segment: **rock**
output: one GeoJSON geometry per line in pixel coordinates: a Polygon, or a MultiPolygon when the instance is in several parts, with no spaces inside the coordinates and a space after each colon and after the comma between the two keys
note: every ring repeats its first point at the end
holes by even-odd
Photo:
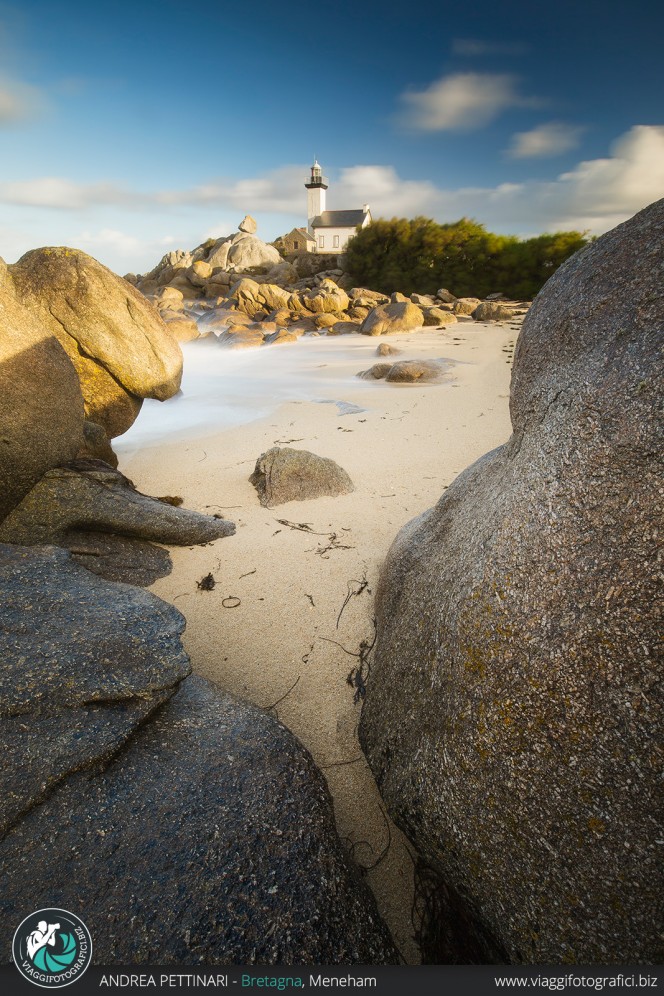
{"type": "Polygon", "coordinates": [[[321,329],[328,329],[344,320],[339,314],[336,314],[324,312],[319,312],[314,319],[316,328],[321,329]]]}
{"type": "Polygon", "coordinates": [[[182,316],[169,317],[164,319],[168,330],[179,343],[191,341],[199,338],[199,331],[197,323],[193,319],[182,316]]]}
{"type": "Polygon", "coordinates": [[[254,706],[233,699],[202,678],[191,677],[149,723],[144,725],[100,774],[85,771],[60,784],[44,803],[34,808],[0,844],[4,914],[0,937],[5,946],[26,908],[50,905],[83,908],[88,921],[95,924],[95,962],[106,965],[151,963],[195,966],[233,964],[396,964],[399,959],[369,891],[347,859],[336,832],[329,791],[309,755],[283,725],[254,706]],[[81,846],[82,828],[94,846],[81,846]]]}
{"type": "Polygon", "coordinates": [[[76,459],[89,459],[100,460],[114,468],[118,467],[118,459],[103,428],[95,423],[84,420],[84,439],[83,444],[76,455],[76,459]]]}
{"type": "Polygon", "coordinates": [[[108,580],[145,587],[153,585],[158,579],[169,575],[172,570],[172,562],[168,549],[137,538],[96,531],[87,531],[78,528],[69,532],[61,541],[60,545],[71,553],[72,560],[87,570],[108,580]]]}
{"type": "Polygon", "coordinates": [[[0,261],[0,521],[15,507],[47,470],[75,457],[84,445],[84,404],[78,377],[72,363],[58,340],[21,301],[17,294],[8,267],[0,261]]]}
{"type": "Polygon", "coordinates": [[[476,298],[458,298],[452,305],[453,313],[457,315],[472,315],[475,310],[482,302],[476,298]]]}
{"type": "MultiPolygon", "coordinates": [[[[153,595],[126,585],[115,585],[96,577],[72,562],[67,552],[50,546],[38,550],[0,544],[0,601],[3,607],[3,625],[0,629],[0,746],[3,756],[0,777],[3,803],[0,830],[4,832],[26,811],[37,804],[68,774],[110,757],[152,711],[172,694],[176,686],[191,670],[179,638],[186,622],[179,612],[153,595]]],[[[13,887],[30,889],[29,876],[13,887]]]]}
{"type": "Polygon", "coordinates": [[[438,327],[449,324],[455,323],[457,319],[456,315],[448,311],[442,310],[436,306],[423,309],[424,321],[424,326],[427,327],[431,326],[438,327]]]}
{"type": "Polygon", "coordinates": [[[500,292],[495,292],[486,296],[486,301],[490,301],[505,300],[505,295],[500,292]]]}
{"type": "Polygon", "coordinates": [[[433,307],[435,304],[434,298],[429,295],[423,295],[415,293],[410,295],[411,302],[419,306],[423,309],[433,307]]]}
{"type": "Polygon", "coordinates": [[[238,227],[239,231],[253,235],[257,230],[257,223],[254,218],[249,215],[246,215],[241,222],[238,227]]]}
{"type": "Polygon", "coordinates": [[[408,332],[423,326],[424,320],[423,314],[419,307],[404,298],[404,301],[394,301],[388,304],[375,307],[364,320],[360,328],[361,333],[367,335],[388,335],[408,332]]]}
{"type": "Polygon", "coordinates": [[[378,636],[359,734],[387,807],[440,882],[438,914],[429,908],[429,918],[445,924],[462,909],[469,941],[494,937],[497,956],[514,963],[640,964],[661,961],[661,939],[654,911],[662,893],[655,844],[659,792],[655,751],[661,731],[661,707],[654,696],[662,659],[657,657],[656,493],[660,483],[653,459],[662,448],[658,401],[661,397],[663,199],[566,260],[543,288],[526,317],[516,350],[511,389],[512,439],[461,474],[434,508],[403,528],[389,553],[377,594],[378,636]]]}
{"type": "Polygon", "coordinates": [[[253,706],[235,700],[200,678],[185,679],[191,668],[180,641],[185,621],[175,608],[132,586],[106,583],[73,564],[64,550],[0,547],[0,602],[4,608],[0,639],[1,788],[3,801],[0,854],[3,912],[0,943],[8,943],[30,896],[42,907],[51,902],[83,909],[95,925],[95,961],[106,964],[151,962],[198,965],[202,963],[396,963],[399,959],[370,894],[341,846],[325,781],[300,743],[275,719],[253,706]]]}
{"type": "Polygon", "coordinates": [[[401,350],[387,343],[380,343],[377,347],[376,351],[376,355],[380,356],[397,355],[401,353],[401,350]]]}
{"type": "Polygon", "coordinates": [[[298,280],[298,274],[296,268],[289,262],[284,260],[272,268],[267,272],[267,277],[270,282],[279,284],[282,286],[287,286],[298,280]]]}
{"type": "Polygon", "coordinates": [[[310,311],[316,313],[334,313],[343,312],[349,307],[349,298],[345,291],[338,287],[333,280],[325,278],[316,289],[302,295],[303,304],[310,311]]]}
{"type": "Polygon", "coordinates": [[[383,294],[364,288],[352,288],[350,291],[350,299],[353,307],[365,307],[371,310],[378,305],[389,303],[389,297],[383,294]]]}
{"type": "Polygon", "coordinates": [[[175,276],[170,285],[171,288],[180,290],[185,301],[198,301],[204,293],[200,282],[195,285],[189,280],[189,270],[183,270],[175,276]]]}
{"type": "Polygon", "coordinates": [[[261,306],[265,308],[269,311],[283,309],[288,311],[291,298],[291,293],[275,284],[268,282],[257,286],[257,290],[255,293],[255,298],[261,306]]]}
{"type": "Polygon", "coordinates": [[[403,383],[428,382],[440,380],[445,375],[445,367],[441,362],[421,360],[404,360],[393,363],[386,375],[386,381],[390,383],[403,383]]]}
{"type": "Polygon", "coordinates": [[[161,288],[155,295],[155,301],[159,303],[172,301],[181,306],[183,301],[183,294],[181,290],[175,287],[167,286],[161,288]]]}
{"type": "MultiPolygon", "coordinates": [[[[253,235],[244,235],[230,246],[228,253],[226,268],[238,271],[243,271],[258,267],[271,267],[281,262],[281,257],[279,253],[274,247],[267,244],[253,235]]],[[[218,262],[216,265],[225,265],[218,262]]]]}
{"type": "Polygon", "coordinates": [[[253,320],[250,316],[238,311],[221,307],[212,311],[201,320],[201,327],[215,331],[224,330],[231,326],[244,325],[248,326],[253,324],[253,320]]]}
{"type": "Polygon", "coordinates": [[[212,270],[226,271],[228,263],[228,257],[231,246],[231,242],[229,238],[225,238],[218,241],[208,257],[207,262],[210,266],[212,270]]]}
{"type": "Polygon", "coordinates": [[[213,269],[209,262],[202,260],[195,260],[186,272],[187,278],[192,285],[196,287],[205,287],[213,272],[213,269]]]}
{"type": "Polygon", "coordinates": [[[279,326],[286,326],[288,325],[298,317],[286,308],[277,308],[268,313],[267,320],[274,322],[279,326]]]}
{"type": "Polygon", "coordinates": [[[269,508],[292,500],[306,500],[323,496],[335,496],[352,492],[354,487],[347,473],[333,461],[304,450],[298,450],[288,447],[273,447],[258,458],[255,469],[249,480],[256,487],[261,505],[269,508]]]}
{"type": "Polygon", "coordinates": [[[348,309],[347,313],[350,319],[358,321],[361,323],[367,316],[371,309],[366,307],[352,307],[348,309]]]}
{"type": "Polygon", "coordinates": [[[407,360],[394,363],[381,363],[375,364],[369,369],[357,375],[363,379],[372,380],[384,379],[390,383],[409,383],[438,381],[445,375],[445,369],[442,363],[438,361],[414,360],[407,360]]]}
{"type": "Polygon", "coordinates": [[[337,321],[332,325],[327,328],[327,335],[333,336],[359,333],[361,322],[345,321],[337,321]]]}
{"type": "Polygon", "coordinates": [[[264,335],[256,328],[251,329],[241,326],[231,327],[218,337],[218,343],[226,348],[237,349],[254,348],[263,345],[264,341],[264,335]]]}
{"type": "Polygon", "coordinates": [[[305,250],[289,254],[288,259],[292,264],[301,278],[306,278],[318,273],[323,272],[333,266],[337,256],[329,255],[325,255],[318,253],[305,250]]]}
{"type": "Polygon", "coordinates": [[[260,285],[254,280],[247,277],[243,277],[234,284],[228,293],[228,300],[236,302],[237,308],[252,319],[258,312],[263,310],[263,307],[259,300],[260,290],[260,285]]]}
{"type": "Polygon", "coordinates": [[[24,305],[32,311],[45,330],[55,336],[68,354],[78,374],[88,419],[102,425],[110,439],[122,433],[132,424],[145,396],[163,400],[175,394],[179,388],[182,369],[182,352],[153,308],[134,287],[82,252],[63,248],[47,248],[30,251],[10,268],[11,278],[24,305]]]}
{"type": "Polygon", "coordinates": [[[513,317],[513,311],[501,304],[487,300],[478,305],[472,312],[473,319],[477,321],[488,322],[506,321],[513,317]]]}
{"type": "Polygon", "coordinates": [[[442,289],[437,290],[436,295],[439,301],[448,304],[453,304],[457,299],[450,291],[445,288],[440,288],[442,289]]]}
{"type": "Polygon", "coordinates": [[[278,344],[298,341],[301,333],[289,329],[281,328],[267,336],[264,341],[265,346],[266,345],[278,344]]]}
{"type": "Polygon", "coordinates": [[[303,317],[290,325],[289,330],[290,331],[300,334],[305,334],[318,332],[315,320],[313,317],[303,317]]]}
{"type": "Polygon", "coordinates": [[[392,364],[388,363],[377,363],[367,370],[359,372],[358,375],[361,379],[370,380],[377,380],[384,379],[390,370],[391,370],[392,364]]]}
{"type": "Polygon", "coordinates": [[[99,461],[76,461],[49,471],[0,525],[0,542],[28,545],[49,544],[67,545],[67,537],[77,529],[116,533],[168,544],[183,545],[208,542],[235,533],[234,523],[169,505],[139,493],[124,475],[99,461]]]}

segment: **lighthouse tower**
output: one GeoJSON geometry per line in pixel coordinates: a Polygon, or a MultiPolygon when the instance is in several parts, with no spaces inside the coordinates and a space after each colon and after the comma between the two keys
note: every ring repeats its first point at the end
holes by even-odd
{"type": "Polygon", "coordinates": [[[325,201],[326,197],[325,192],[328,187],[327,177],[323,177],[321,167],[316,159],[311,167],[311,175],[304,184],[307,190],[307,226],[310,233],[313,234],[313,223],[314,219],[322,215],[325,210],[325,201]]]}

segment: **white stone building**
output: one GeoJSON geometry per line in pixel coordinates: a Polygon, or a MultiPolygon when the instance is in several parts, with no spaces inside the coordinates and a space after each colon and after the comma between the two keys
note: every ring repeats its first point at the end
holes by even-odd
{"type": "Polygon", "coordinates": [[[372,221],[368,203],[360,209],[330,211],[326,209],[326,191],[328,187],[328,180],[323,174],[319,164],[316,160],[311,168],[311,175],[304,184],[307,190],[307,228],[315,240],[315,251],[322,253],[342,253],[349,240],[356,234],[357,226],[365,227],[372,221]]]}

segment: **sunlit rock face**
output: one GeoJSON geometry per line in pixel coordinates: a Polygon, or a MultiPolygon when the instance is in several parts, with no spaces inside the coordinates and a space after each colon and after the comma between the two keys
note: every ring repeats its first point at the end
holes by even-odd
{"type": "Polygon", "coordinates": [[[25,308],[60,342],[77,372],[85,404],[86,417],[103,427],[110,438],[120,435],[133,424],[145,397],[163,400],[178,392],[182,371],[182,356],[180,348],[153,306],[130,284],[84,253],[69,248],[44,248],[30,251],[8,269],[16,294],[25,308]]]}

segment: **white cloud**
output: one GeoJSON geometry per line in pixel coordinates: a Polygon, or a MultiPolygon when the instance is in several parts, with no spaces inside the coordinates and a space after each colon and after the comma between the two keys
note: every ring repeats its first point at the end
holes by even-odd
{"type": "Polygon", "coordinates": [[[403,124],[419,131],[473,130],[486,125],[503,111],[511,107],[538,106],[538,100],[521,96],[517,90],[517,78],[510,74],[470,73],[451,74],[434,82],[423,91],[406,91],[400,98],[404,108],[398,119],[403,124]]]}
{"type": "Polygon", "coordinates": [[[636,126],[616,140],[607,158],[580,162],[575,168],[551,180],[501,184],[495,187],[443,189],[428,181],[402,180],[391,166],[358,166],[344,170],[334,188],[335,203],[353,205],[369,202],[374,216],[413,216],[420,214],[442,221],[450,221],[466,215],[486,224],[489,229],[523,235],[566,229],[586,230],[598,235],[625,220],[650,203],[664,196],[664,126],[636,126]]]}
{"type": "Polygon", "coordinates": [[[512,158],[544,158],[558,155],[577,147],[584,129],[580,126],[575,126],[559,122],[550,122],[538,126],[527,132],[520,132],[513,135],[510,147],[507,151],[512,158]]]}
{"type": "MultiPolygon", "coordinates": [[[[292,165],[249,180],[216,181],[186,190],[142,192],[122,189],[110,183],[77,184],[69,180],[55,178],[0,184],[0,199],[13,206],[3,212],[5,224],[13,226],[0,231],[0,246],[6,259],[42,244],[67,244],[83,248],[120,272],[149,269],[170,248],[191,248],[207,236],[231,233],[245,212],[258,216],[260,235],[267,240],[303,222],[305,206],[303,183],[307,168],[292,165]],[[220,225],[210,230],[212,218],[218,217],[220,225]],[[62,209],[45,213],[44,206],[62,209]]],[[[575,168],[547,181],[504,183],[494,187],[442,188],[429,180],[403,179],[391,165],[357,165],[343,169],[332,183],[328,200],[331,208],[357,207],[369,202],[374,217],[413,217],[420,214],[441,221],[453,221],[465,215],[484,223],[490,230],[525,235],[564,229],[581,229],[599,235],[664,195],[664,126],[636,126],[619,138],[605,158],[579,162],[575,168]]]]}
{"type": "Polygon", "coordinates": [[[11,204],[69,210],[78,209],[105,204],[118,205],[141,204],[141,195],[123,190],[112,183],[83,184],[57,177],[43,177],[31,180],[0,183],[0,201],[11,204]]]}
{"type": "Polygon", "coordinates": [[[37,88],[25,83],[2,75],[0,79],[0,126],[16,123],[30,118],[39,113],[44,105],[44,99],[42,94],[37,88]]]}
{"type": "Polygon", "coordinates": [[[163,195],[158,195],[161,201],[194,204],[212,204],[235,209],[239,211],[257,213],[264,211],[287,213],[301,213],[303,200],[303,185],[308,172],[303,166],[284,166],[257,177],[246,179],[223,179],[196,187],[186,192],[173,192],[163,195]]]}

